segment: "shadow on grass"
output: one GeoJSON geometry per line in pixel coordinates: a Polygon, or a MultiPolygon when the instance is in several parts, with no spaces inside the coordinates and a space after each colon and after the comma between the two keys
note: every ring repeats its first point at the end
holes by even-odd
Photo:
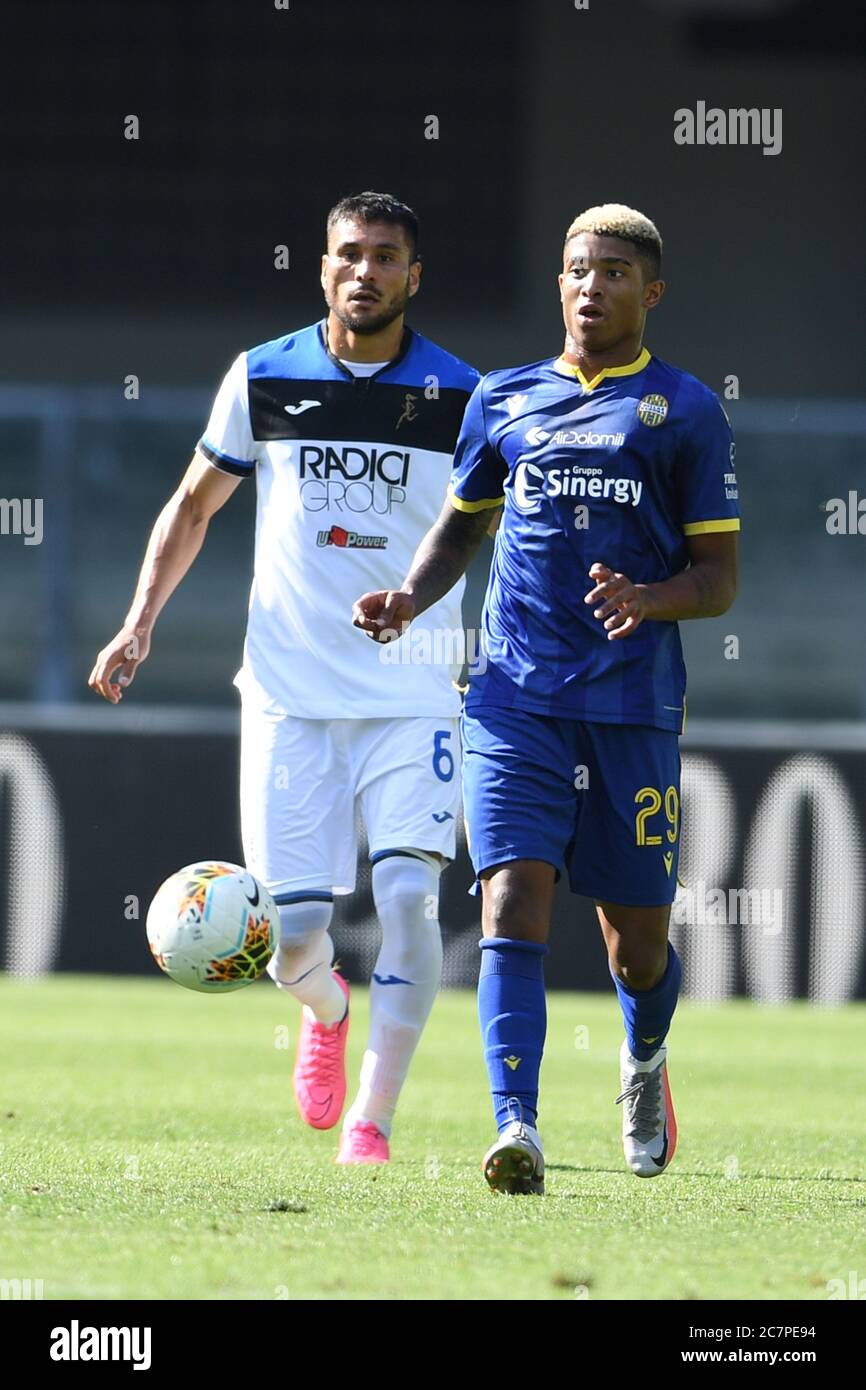
{"type": "MultiPolygon", "coordinates": [[[[738,1178],[734,1180],[726,1178],[722,1172],[684,1170],[679,1167],[669,1169],[673,1176],[713,1179],[725,1182],[767,1181],[796,1183],[825,1181],[830,1182],[860,1184],[866,1188],[866,1177],[845,1176],[822,1173],[790,1176],[757,1172],[739,1173],[738,1178]]],[[[632,1176],[625,1167],[613,1169],[565,1164],[557,1164],[545,1162],[546,1172],[556,1172],[632,1176]]]]}

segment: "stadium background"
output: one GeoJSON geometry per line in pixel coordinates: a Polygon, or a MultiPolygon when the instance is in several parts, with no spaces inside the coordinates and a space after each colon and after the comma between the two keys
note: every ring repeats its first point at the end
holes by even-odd
{"type": "MultiPolygon", "coordinates": [[[[866,824],[866,536],[828,533],[826,501],[866,496],[866,431],[859,304],[863,302],[864,14],[839,4],[824,25],[810,5],[782,0],[621,0],[580,11],[565,0],[487,5],[268,4],[9,3],[2,101],[5,301],[0,388],[0,498],[44,498],[43,543],[2,534],[0,693],[0,956],[9,970],[149,971],[141,920],[151,893],[171,869],[200,857],[240,858],[236,805],[237,709],[231,678],[239,663],[252,557],[253,484],[246,484],[212,523],[204,551],[158,621],[152,653],[121,710],[105,707],[85,686],[95,656],[125,615],[151,524],[186,465],[220,376],[238,350],[319,317],[318,263],[325,210],[341,194],[373,186],[398,193],[421,213],[424,276],[409,322],[483,370],[557,352],[562,330],[555,283],[563,229],[577,209],[601,200],[626,200],[655,217],[665,238],[668,292],[646,335],[649,347],[724,392],[736,376],[739,398],[724,397],[736,431],[744,516],[742,588],[735,608],[721,619],[683,626],[689,677],[682,876],[689,885],[781,893],[773,921],[687,922],[675,931],[692,997],[810,998],[827,1004],[864,995],[864,828],[866,824]],[[707,106],[782,108],[783,152],[765,157],[757,147],[679,147],[673,141],[674,110],[707,106]],[[275,245],[289,246],[290,269],[274,270],[275,245]],[[140,139],[123,138],[127,115],[140,117],[140,139]],[[138,400],[123,395],[130,374],[141,382],[138,400]],[[438,140],[424,138],[430,115],[439,118],[438,140]]],[[[560,894],[548,980],[568,989],[610,987],[591,906],[560,894]]],[[[465,854],[443,882],[447,983],[472,983],[478,924],[465,854]]],[[[359,895],[343,908],[337,943],[350,973],[369,970],[376,948],[363,860],[359,895]]],[[[464,617],[476,623],[489,547],[472,572],[464,617]]]]}

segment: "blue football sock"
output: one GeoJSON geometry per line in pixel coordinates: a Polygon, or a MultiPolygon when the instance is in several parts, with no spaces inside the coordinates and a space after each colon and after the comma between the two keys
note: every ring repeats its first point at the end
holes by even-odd
{"type": "Polygon", "coordinates": [[[544,944],[513,939],[487,938],[480,942],[482,956],[478,987],[478,1013],[497,1129],[501,1132],[511,1120],[521,1117],[526,1124],[535,1127],[537,1119],[539,1073],[546,1032],[546,1003],[542,960],[548,949],[544,944]],[[508,1105],[512,1097],[519,1102],[520,1116],[514,1104],[508,1105]]]}
{"type": "Polygon", "coordinates": [[[620,1002],[629,1049],[635,1060],[648,1061],[662,1044],[669,1030],[678,997],[682,975],[681,963],[672,945],[668,942],[668,961],[664,976],[653,988],[643,991],[634,990],[625,985],[611,972],[620,1002]]]}

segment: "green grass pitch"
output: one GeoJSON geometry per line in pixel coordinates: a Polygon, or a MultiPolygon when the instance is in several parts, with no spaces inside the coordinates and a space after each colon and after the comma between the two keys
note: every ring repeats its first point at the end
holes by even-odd
{"type": "MultiPolygon", "coordinates": [[[[620,1148],[617,1057],[621,1034],[615,996],[552,994],[539,1123],[549,1161],[546,1197],[508,1197],[488,1192],[479,1163],[493,1135],[472,993],[448,990],[438,1000],[398,1110],[389,1168],[340,1168],[333,1164],[337,1133],[307,1130],[295,1113],[290,1076],[298,1017],[293,1005],[266,983],[223,997],[196,996],[166,981],[64,977],[34,983],[0,980],[0,1175],[0,1279],[42,1279],[45,1299],[740,1299],[827,1299],[827,1281],[866,1275],[866,1158],[863,1145],[862,1040],[866,1009],[680,1004],[671,1036],[669,1069],[681,1135],[675,1161],[665,1174],[648,1182],[625,1172],[620,1148]]],[[[350,1042],[350,1096],[366,1038],[367,994],[355,987],[350,1042]]]]}

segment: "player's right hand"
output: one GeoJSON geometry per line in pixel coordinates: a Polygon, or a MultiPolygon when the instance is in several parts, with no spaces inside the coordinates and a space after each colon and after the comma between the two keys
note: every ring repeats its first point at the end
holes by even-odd
{"type": "Polygon", "coordinates": [[[375,591],[363,595],[353,604],[352,617],[353,625],[364,631],[375,641],[385,643],[401,637],[415,616],[416,606],[413,595],[400,591],[375,591]]]}
{"type": "Polygon", "coordinates": [[[111,703],[116,704],[122,699],[123,690],[131,684],[138,666],[146,659],[150,649],[150,635],[125,625],[112,640],[100,651],[88,680],[89,687],[111,703]],[[112,682],[111,677],[118,670],[118,682],[112,682]]]}

